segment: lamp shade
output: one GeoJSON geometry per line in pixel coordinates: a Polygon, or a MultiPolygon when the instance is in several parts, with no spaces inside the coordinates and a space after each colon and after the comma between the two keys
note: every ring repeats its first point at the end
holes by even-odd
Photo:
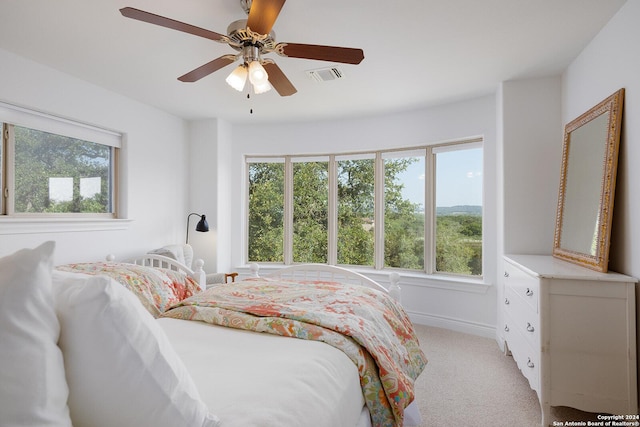
{"type": "Polygon", "coordinates": [[[266,71],[259,61],[254,60],[249,64],[249,68],[248,72],[249,76],[249,79],[254,86],[263,84],[268,82],[268,75],[266,71]]]}
{"type": "Polygon", "coordinates": [[[186,243],[188,243],[189,227],[189,225],[190,217],[194,215],[200,217],[200,221],[197,223],[196,227],[196,231],[203,232],[208,232],[209,230],[209,226],[206,220],[206,215],[202,214],[202,215],[195,213],[190,213],[188,216],[187,220],[186,239],[186,243]]]}
{"type": "Polygon", "coordinates": [[[206,215],[203,214],[201,217],[200,221],[197,223],[196,227],[196,231],[203,232],[208,232],[209,230],[209,226],[206,220],[206,215]]]}
{"type": "Polygon", "coordinates": [[[226,79],[226,81],[230,86],[238,91],[243,91],[246,81],[248,72],[246,67],[243,63],[234,69],[234,70],[226,79]]]}
{"type": "Polygon", "coordinates": [[[254,93],[257,94],[261,94],[271,90],[272,87],[268,81],[265,82],[260,84],[253,84],[254,93]]]}

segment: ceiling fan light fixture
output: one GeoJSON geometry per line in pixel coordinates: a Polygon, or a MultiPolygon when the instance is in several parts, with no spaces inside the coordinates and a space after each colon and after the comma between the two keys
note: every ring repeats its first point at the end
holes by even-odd
{"type": "Polygon", "coordinates": [[[272,87],[268,81],[265,82],[260,84],[253,84],[254,93],[257,94],[261,94],[269,91],[272,87]]]}
{"type": "Polygon", "coordinates": [[[260,85],[268,84],[268,75],[266,71],[260,62],[256,60],[249,62],[249,68],[248,73],[249,75],[249,79],[254,86],[254,87],[260,85]]]}
{"type": "Polygon", "coordinates": [[[234,70],[226,79],[226,82],[233,88],[238,91],[242,91],[245,85],[248,73],[246,66],[242,64],[237,67],[234,70]]]}

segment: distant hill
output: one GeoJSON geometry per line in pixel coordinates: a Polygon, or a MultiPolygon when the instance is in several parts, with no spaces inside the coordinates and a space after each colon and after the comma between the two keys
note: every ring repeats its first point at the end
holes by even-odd
{"type": "Polygon", "coordinates": [[[458,205],[460,206],[442,207],[436,207],[436,216],[453,215],[471,215],[482,216],[482,206],[472,205],[458,205]]]}

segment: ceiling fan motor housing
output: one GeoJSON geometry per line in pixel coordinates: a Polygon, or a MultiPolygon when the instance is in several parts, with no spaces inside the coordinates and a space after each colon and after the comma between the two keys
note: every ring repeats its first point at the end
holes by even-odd
{"type": "Polygon", "coordinates": [[[275,49],[276,44],[275,39],[275,33],[273,30],[268,34],[264,35],[251,31],[251,29],[247,27],[247,19],[243,19],[232,22],[227,29],[227,34],[230,41],[229,45],[236,50],[244,52],[244,48],[247,46],[252,46],[257,47],[259,55],[271,52],[275,49]]]}

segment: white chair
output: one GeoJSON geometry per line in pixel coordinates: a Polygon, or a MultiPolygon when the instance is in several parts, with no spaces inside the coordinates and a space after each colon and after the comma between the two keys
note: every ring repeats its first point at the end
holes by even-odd
{"type": "MultiPolygon", "coordinates": [[[[166,256],[175,260],[183,264],[191,269],[194,258],[194,254],[192,246],[188,244],[171,244],[148,252],[148,253],[166,256]]],[[[207,287],[211,285],[228,283],[231,278],[231,282],[235,282],[235,278],[239,275],[236,271],[229,273],[214,273],[206,274],[206,283],[207,287]]]]}

